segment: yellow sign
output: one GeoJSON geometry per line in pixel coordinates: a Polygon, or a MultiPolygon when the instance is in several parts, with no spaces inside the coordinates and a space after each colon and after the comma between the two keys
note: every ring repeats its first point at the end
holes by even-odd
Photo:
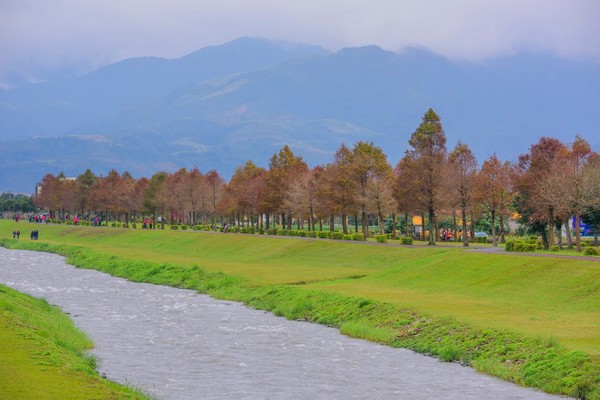
{"type": "Polygon", "coordinates": [[[412,220],[413,225],[423,226],[422,225],[422,217],[420,216],[414,216],[413,215],[412,220]]]}

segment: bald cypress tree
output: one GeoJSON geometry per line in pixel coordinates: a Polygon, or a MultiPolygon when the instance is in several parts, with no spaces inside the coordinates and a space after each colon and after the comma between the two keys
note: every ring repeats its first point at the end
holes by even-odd
{"type": "Polygon", "coordinates": [[[430,108],[423,117],[422,122],[412,135],[409,141],[412,150],[408,151],[413,163],[412,167],[415,180],[414,195],[415,201],[420,209],[424,210],[428,213],[429,227],[429,245],[435,245],[435,234],[437,225],[436,216],[436,211],[440,206],[443,183],[442,171],[446,161],[446,137],[439,116],[430,108]]]}

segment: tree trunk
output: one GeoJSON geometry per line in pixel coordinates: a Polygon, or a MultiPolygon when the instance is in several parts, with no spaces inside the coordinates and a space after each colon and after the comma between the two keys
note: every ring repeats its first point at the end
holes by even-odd
{"type": "Polygon", "coordinates": [[[266,213],[266,229],[269,230],[270,228],[270,213],[266,213]]]}
{"type": "Polygon", "coordinates": [[[474,241],[475,233],[475,223],[474,212],[475,211],[471,210],[471,215],[470,234],[470,240],[473,241],[474,241]]]}
{"type": "Polygon", "coordinates": [[[425,215],[423,211],[421,214],[422,222],[421,228],[422,226],[421,235],[421,239],[424,243],[427,240],[425,234],[425,215]]]}
{"type": "Polygon", "coordinates": [[[456,215],[456,211],[457,210],[453,209],[453,229],[452,240],[457,241],[457,231],[458,233],[457,224],[456,215]]]}
{"type": "Polygon", "coordinates": [[[573,245],[572,240],[572,236],[571,229],[569,223],[569,217],[565,217],[564,221],[566,234],[567,241],[567,245],[568,249],[572,249],[573,245]]]}
{"type": "Polygon", "coordinates": [[[319,231],[323,231],[323,219],[321,218],[319,218],[319,231]]]}
{"type": "Polygon", "coordinates": [[[433,208],[429,207],[428,211],[429,223],[430,230],[429,239],[429,245],[436,245],[436,240],[435,242],[436,234],[436,226],[435,213],[433,208]]]}
{"type": "Polygon", "coordinates": [[[357,233],[358,233],[358,214],[354,214],[354,229],[355,227],[354,232],[357,233]]]}
{"type": "Polygon", "coordinates": [[[562,230],[562,226],[563,224],[559,217],[558,219],[556,219],[555,223],[557,231],[557,239],[558,245],[560,249],[563,249],[562,230]]]}
{"type": "Polygon", "coordinates": [[[343,232],[344,234],[348,234],[348,223],[347,216],[346,214],[342,214],[342,222],[343,232]]]}
{"type": "Polygon", "coordinates": [[[330,232],[334,232],[335,228],[335,217],[334,215],[330,215],[330,232]]]}
{"type": "Polygon", "coordinates": [[[579,210],[575,210],[575,228],[576,248],[577,252],[581,252],[582,250],[581,246],[580,219],[580,214],[579,210]]]}
{"type": "Polygon", "coordinates": [[[502,212],[500,212],[500,241],[501,243],[505,243],[504,224],[504,213],[502,212]]]}
{"type": "Polygon", "coordinates": [[[492,232],[492,243],[493,247],[497,247],[496,229],[495,224],[495,220],[496,214],[495,210],[492,210],[491,213],[492,232]]]}
{"type": "Polygon", "coordinates": [[[392,213],[392,238],[395,239],[397,238],[396,231],[396,217],[395,213],[392,213]]]}
{"type": "Polygon", "coordinates": [[[406,237],[410,237],[409,234],[410,225],[409,224],[409,214],[407,211],[405,214],[405,223],[406,233],[406,237]]]}
{"type": "Polygon", "coordinates": [[[366,241],[369,235],[368,232],[368,225],[367,227],[368,220],[366,210],[366,205],[363,204],[361,214],[362,230],[363,236],[366,241]]]}
{"type": "Polygon", "coordinates": [[[545,249],[547,250],[550,246],[554,245],[554,214],[553,210],[554,211],[553,207],[549,207],[548,210],[548,229],[549,233],[548,240],[548,247],[545,249]]]}
{"type": "Polygon", "coordinates": [[[462,237],[463,247],[468,247],[469,245],[467,235],[467,213],[465,208],[461,208],[462,218],[462,237]]]}
{"type": "Polygon", "coordinates": [[[544,228],[541,233],[543,245],[545,249],[549,248],[547,247],[548,239],[546,229],[544,228]]]}

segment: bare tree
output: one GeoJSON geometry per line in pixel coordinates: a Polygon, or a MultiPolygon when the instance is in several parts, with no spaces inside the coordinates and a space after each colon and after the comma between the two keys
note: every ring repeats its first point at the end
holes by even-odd
{"type": "MultiPolygon", "coordinates": [[[[462,239],[464,248],[469,246],[466,233],[467,229],[467,210],[473,201],[473,194],[475,183],[475,178],[477,171],[477,161],[468,145],[458,142],[454,150],[449,154],[446,184],[451,202],[459,205],[461,211],[462,223],[462,239]]],[[[491,211],[492,217],[492,233],[494,244],[496,247],[495,224],[495,217],[496,207],[491,211]]]]}

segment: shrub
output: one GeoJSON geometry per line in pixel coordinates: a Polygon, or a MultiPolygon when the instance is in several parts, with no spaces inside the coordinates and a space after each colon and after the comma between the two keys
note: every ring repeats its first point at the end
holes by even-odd
{"type": "Polygon", "coordinates": [[[487,243],[488,238],[486,237],[476,237],[475,239],[476,243],[487,243]]]}
{"type": "Polygon", "coordinates": [[[558,252],[560,249],[558,245],[552,245],[550,249],[553,252],[558,252]]]}
{"type": "Polygon", "coordinates": [[[400,238],[401,244],[408,245],[412,245],[413,243],[413,238],[411,237],[402,237],[400,238]]]}
{"type": "Polygon", "coordinates": [[[259,228],[258,230],[258,234],[263,235],[267,232],[266,231],[264,228],[259,228]]]}
{"type": "Polygon", "coordinates": [[[197,231],[202,230],[202,225],[196,225],[192,227],[192,229],[197,231]]]}
{"type": "Polygon", "coordinates": [[[330,232],[330,234],[329,236],[331,239],[340,240],[344,239],[344,234],[341,232],[333,231],[335,232],[330,232]]]}
{"type": "Polygon", "coordinates": [[[343,235],[342,239],[345,240],[353,240],[353,235],[347,234],[348,235],[343,235]]]}
{"type": "Polygon", "coordinates": [[[172,230],[176,230],[180,227],[178,225],[174,224],[172,225],[171,225],[170,229],[172,230]]]}
{"type": "Polygon", "coordinates": [[[299,230],[295,231],[295,236],[304,237],[308,236],[307,235],[307,232],[303,230],[299,230]]]}
{"type": "Polygon", "coordinates": [[[325,231],[319,231],[317,232],[316,233],[319,238],[329,238],[329,232],[325,231]]]}
{"type": "Polygon", "coordinates": [[[268,235],[277,235],[278,233],[277,228],[270,228],[272,229],[268,229],[267,232],[268,235]]]}
{"type": "Polygon", "coordinates": [[[124,223],[120,226],[123,228],[129,228],[129,224],[128,223],[124,223]]]}
{"type": "Polygon", "coordinates": [[[387,235],[375,235],[375,238],[378,243],[387,243],[388,240],[387,235]]]}
{"type": "Polygon", "coordinates": [[[352,235],[352,240],[357,241],[364,241],[364,235],[361,233],[355,233],[353,234],[352,235]]]}
{"type": "Polygon", "coordinates": [[[525,248],[525,243],[521,241],[518,241],[514,243],[514,251],[519,252],[523,252],[525,248]]]}
{"type": "Polygon", "coordinates": [[[525,243],[524,246],[524,250],[522,251],[529,252],[535,252],[538,248],[538,244],[536,243],[525,243]]]}
{"type": "Polygon", "coordinates": [[[181,225],[181,229],[183,230],[187,230],[188,229],[188,225],[181,225]]]}
{"type": "Polygon", "coordinates": [[[589,256],[595,256],[599,255],[599,253],[597,249],[593,247],[587,247],[584,251],[584,255],[589,256]]]}
{"type": "Polygon", "coordinates": [[[306,234],[306,236],[312,238],[316,238],[317,236],[317,232],[315,231],[308,231],[306,234]]]}
{"type": "Polygon", "coordinates": [[[114,221],[111,223],[112,228],[113,227],[117,227],[118,223],[114,221]]]}
{"type": "Polygon", "coordinates": [[[516,242],[517,241],[511,240],[507,240],[505,244],[505,250],[510,252],[515,251],[514,247],[516,242]]]}

